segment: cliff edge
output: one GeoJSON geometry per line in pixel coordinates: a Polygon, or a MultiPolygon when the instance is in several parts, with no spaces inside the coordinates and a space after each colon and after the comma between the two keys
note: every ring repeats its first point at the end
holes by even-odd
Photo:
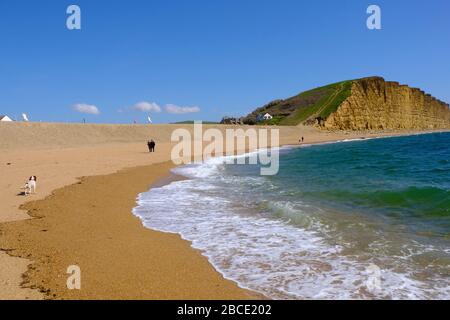
{"type": "Polygon", "coordinates": [[[435,129],[450,129],[450,112],[449,105],[416,88],[412,88],[405,85],[401,85],[397,82],[390,82],[378,77],[373,77],[356,80],[352,82],[351,94],[342,103],[335,112],[331,113],[326,119],[319,120],[317,124],[328,129],[360,130],[408,129],[418,129],[422,130],[435,129]]]}
{"type": "Polygon", "coordinates": [[[437,99],[419,89],[399,84],[398,82],[386,81],[379,76],[340,82],[304,92],[287,100],[276,100],[256,110],[243,119],[243,123],[252,124],[256,123],[259,114],[269,113],[273,118],[267,121],[263,121],[263,124],[298,125],[305,124],[331,130],[386,130],[409,129],[419,130],[442,129],[450,129],[450,109],[448,104],[437,99]]]}

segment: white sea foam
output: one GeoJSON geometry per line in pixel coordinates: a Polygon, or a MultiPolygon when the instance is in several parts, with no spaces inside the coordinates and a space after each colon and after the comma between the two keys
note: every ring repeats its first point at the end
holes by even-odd
{"type": "MultiPolygon", "coordinates": [[[[413,269],[400,259],[408,259],[407,255],[398,258],[399,264],[395,259],[386,263],[379,259],[375,260],[381,265],[381,288],[370,293],[366,285],[369,278],[367,268],[375,261],[369,255],[362,258],[344,253],[346,242],[330,241],[333,236],[331,228],[318,219],[308,214],[313,208],[301,203],[271,202],[266,204],[267,210],[280,215],[282,220],[266,214],[264,210],[253,210],[246,202],[247,197],[253,197],[256,189],[271,190],[270,182],[262,177],[226,175],[223,157],[213,159],[201,165],[192,165],[176,168],[175,172],[191,179],[175,182],[140,194],[134,213],[141,218],[145,226],[152,229],[179,234],[185,239],[191,241],[194,248],[200,249],[214,267],[227,278],[237,282],[241,287],[253,290],[275,299],[354,299],[377,298],[400,299],[450,298],[450,289],[447,281],[430,283],[416,279],[413,269]]],[[[379,242],[371,244],[380,248],[390,244],[381,236],[379,242]]]]}

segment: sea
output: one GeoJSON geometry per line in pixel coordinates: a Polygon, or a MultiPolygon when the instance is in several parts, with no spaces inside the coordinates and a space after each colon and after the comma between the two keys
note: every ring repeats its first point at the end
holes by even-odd
{"type": "MultiPolygon", "coordinates": [[[[280,148],[280,170],[276,176],[260,176],[260,165],[224,164],[224,158],[215,158],[201,164],[181,166],[174,169],[173,173],[185,178],[152,189],[139,195],[134,212],[147,228],[178,234],[193,244],[226,279],[232,280],[242,287],[262,294],[271,299],[450,299],[450,133],[436,133],[409,136],[341,141],[334,143],[285,147],[280,148]]],[[[248,153],[245,157],[257,157],[257,153],[248,153]]]]}

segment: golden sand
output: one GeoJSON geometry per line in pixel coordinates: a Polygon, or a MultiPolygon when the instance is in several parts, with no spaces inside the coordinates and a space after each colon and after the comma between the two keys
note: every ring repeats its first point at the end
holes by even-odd
{"type": "Polygon", "coordinates": [[[152,231],[143,227],[140,220],[131,214],[138,193],[148,190],[149,185],[165,178],[173,164],[164,163],[124,170],[114,174],[84,178],[80,182],[55,191],[48,198],[26,204],[23,209],[28,210],[34,219],[18,222],[7,223],[3,225],[2,247],[15,249],[10,254],[30,258],[33,262],[26,275],[24,285],[33,288],[38,288],[45,293],[46,297],[54,299],[250,299],[256,296],[237,287],[234,283],[224,280],[198,251],[190,249],[190,243],[182,240],[176,235],[152,231]],[[81,290],[68,290],[66,284],[67,276],[66,272],[69,265],[78,265],[81,270],[81,290]]]}

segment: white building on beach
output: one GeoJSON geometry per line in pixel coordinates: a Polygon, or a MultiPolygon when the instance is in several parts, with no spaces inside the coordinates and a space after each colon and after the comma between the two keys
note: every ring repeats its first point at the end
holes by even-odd
{"type": "Polygon", "coordinates": [[[0,122],[12,122],[13,120],[7,116],[5,115],[0,115],[0,122]]]}

